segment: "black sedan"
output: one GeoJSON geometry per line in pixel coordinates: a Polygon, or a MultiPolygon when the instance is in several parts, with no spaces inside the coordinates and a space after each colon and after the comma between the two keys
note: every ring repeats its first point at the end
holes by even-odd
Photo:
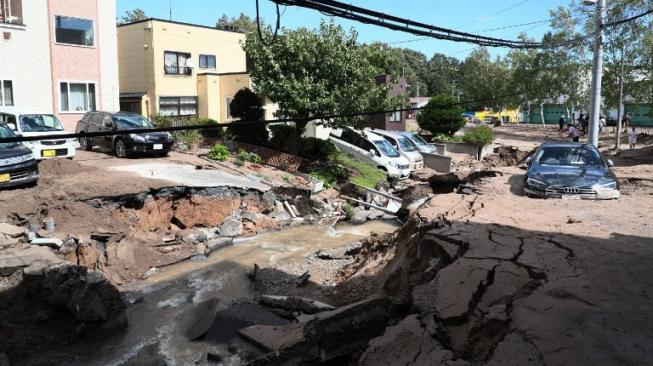
{"type": "MultiPolygon", "coordinates": [[[[39,177],[37,160],[35,160],[31,150],[20,143],[13,143],[0,143],[0,188],[2,188],[36,183],[39,177]]],[[[15,137],[13,131],[4,124],[0,124],[0,138],[4,138],[15,137]]]]}
{"type": "Polygon", "coordinates": [[[612,162],[603,158],[597,148],[591,145],[572,143],[560,143],[556,144],[542,144],[527,160],[528,169],[524,180],[524,190],[527,195],[546,198],[581,199],[617,199],[620,195],[618,181],[611,170],[612,162]]]}
{"type": "MultiPolygon", "coordinates": [[[[174,142],[171,134],[167,132],[158,132],[154,131],[150,133],[112,135],[97,137],[81,137],[79,140],[80,146],[83,150],[90,151],[96,146],[107,148],[113,151],[115,155],[122,158],[127,157],[135,153],[151,153],[163,156],[167,155],[174,142]]],[[[138,114],[125,112],[112,113],[102,112],[89,112],[77,123],[76,133],[95,132],[109,132],[119,130],[152,129],[155,128],[148,119],[138,114]]]]}

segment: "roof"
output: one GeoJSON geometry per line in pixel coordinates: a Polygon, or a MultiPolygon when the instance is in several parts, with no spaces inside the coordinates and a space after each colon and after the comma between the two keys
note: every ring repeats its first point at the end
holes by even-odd
{"type": "Polygon", "coordinates": [[[120,24],[116,27],[122,27],[153,21],[161,22],[171,24],[181,25],[202,28],[209,29],[217,31],[226,32],[232,33],[245,34],[244,32],[229,30],[220,29],[214,26],[209,26],[183,22],[168,20],[157,18],[149,18],[140,20],[128,23],[120,24]]]}

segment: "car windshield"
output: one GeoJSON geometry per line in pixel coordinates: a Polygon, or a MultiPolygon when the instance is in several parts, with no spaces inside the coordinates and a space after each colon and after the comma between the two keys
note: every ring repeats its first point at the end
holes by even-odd
{"type": "MultiPolygon", "coordinates": [[[[2,124],[0,124],[0,138],[8,138],[15,137],[15,135],[13,131],[7,126],[2,124]]],[[[15,147],[18,144],[13,142],[11,143],[0,143],[0,149],[7,149],[15,147]]]]}
{"type": "Polygon", "coordinates": [[[154,128],[150,121],[146,118],[142,116],[138,115],[113,115],[113,120],[116,125],[117,129],[135,129],[142,128],[147,129],[154,128]]]}
{"type": "Polygon", "coordinates": [[[415,151],[416,147],[414,143],[407,138],[403,137],[397,139],[400,149],[405,152],[410,152],[415,151]]]}
{"type": "Polygon", "coordinates": [[[64,131],[64,129],[61,123],[56,116],[47,114],[29,114],[27,115],[20,115],[20,121],[21,131],[25,133],[34,132],[64,131]]]}
{"type": "Polygon", "coordinates": [[[410,134],[410,135],[412,142],[419,146],[421,146],[428,145],[428,144],[422,137],[415,133],[410,134]]]}
{"type": "Polygon", "coordinates": [[[559,166],[600,166],[605,164],[598,151],[585,146],[572,147],[556,146],[542,147],[535,158],[535,161],[542,165],[559,166]]]}
{"type": "Polygon", "coordinates": [[[380,140],[376,141],[373,141],[376,147],[385,155],[389,157],[399,157],[400,155],[399,153],[388,141],[384,140],[380,140]]]}

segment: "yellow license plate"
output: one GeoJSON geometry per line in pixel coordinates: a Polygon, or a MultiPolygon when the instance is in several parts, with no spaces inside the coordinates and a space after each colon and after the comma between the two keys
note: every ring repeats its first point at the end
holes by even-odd
{"type": "Polygon", "coordinates": [[[54,150],[43,150],[42,152],[42,156],[45,157],[55,157],[56,155],[56,151],[54,150]]]}
{"type": "Polygon", "coordinates": [[[0,183],[9,182],[11,178],[10,179],[10,174],[0,174],[0,183]]]}

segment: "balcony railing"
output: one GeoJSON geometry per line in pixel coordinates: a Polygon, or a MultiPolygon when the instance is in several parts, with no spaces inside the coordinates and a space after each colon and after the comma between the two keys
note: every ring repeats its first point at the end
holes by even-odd
{"type": "Polygon", "coordinates": [[[164,70],[164,71],[166,75],[181,75],[188,76],[192,75],[192,70],[194,70],[190,67],[167,66],[166,67],[165,65],[164,70]]]}
{"type": "Polygon", "coordinates": [[[23,25],[22,10],[22,0],[0,0],[0,23],[23,25]]]}

